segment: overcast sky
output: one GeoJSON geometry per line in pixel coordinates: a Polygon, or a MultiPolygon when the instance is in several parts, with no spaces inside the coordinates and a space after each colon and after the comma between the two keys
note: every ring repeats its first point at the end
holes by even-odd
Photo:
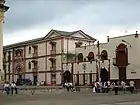
{"type": "Polygon", "coordinates": [[[93,37],[98,39],[102,42],[105,42],[108,35],[111,37],[124,35],[125,34],[130,34],[135,33],[135,31],[140,29],[140,1],[138,0],[6,0],[6,5],[9,5],[10,7],[9,11],[5,14],[4,38],[4,45],[11,44],[17,42],[28,40],[44,36],[52,29],[54,29],[66,31],[73,31],[81,29],[82,30],[93,37]]]}

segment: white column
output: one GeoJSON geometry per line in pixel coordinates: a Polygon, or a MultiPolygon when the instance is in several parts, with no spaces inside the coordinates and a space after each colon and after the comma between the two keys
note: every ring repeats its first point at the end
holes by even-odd
{"type": "Polygon", "coordinates": [[[3,65],[3,28],[4,18],[4,14],[7,10],[8,12],[9,7],[4,5],[5,4],[5,0],[0,0],[0,6],[1,4],[0,9],[0,82],[1,82],[3,78],[4,80],[4,76],[3,65]]]}
{"type": "Polygon", "coordinates": [[[1,11],[0,12],[1,16],[0,17],[0,71],[1,69],[0,74],[0,82],[2,80],[2,76],[4,76],[3,65],[3,16],[1,15],[5,14],[1,11]]]}

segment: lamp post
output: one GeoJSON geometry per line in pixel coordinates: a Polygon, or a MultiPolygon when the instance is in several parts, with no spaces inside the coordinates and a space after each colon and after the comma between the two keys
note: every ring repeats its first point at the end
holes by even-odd
{"type": "MultiPolygon", "coordinates": [[[[7,10],[8,12],[9,7],[5,5],[5,0],[0,0],[0,53],[2,56],[3,49],[3,30],[4,18],[4,14],[7,10]]],[[[2,81],[3,77],[3,72],[2,61],[2,57],[1,55],[0,57],[0,83],[2,81]]]]}
{"type": "Polygon", "coordinates": [[[10,75],[11,63],[11,51],[8,51],[8,79],[10,82],[10,75]]]}
{"type": "Polygon", "coordinates": [[[97,65],[98,63],[97,68],[97,81],[100,81],[100,44],[98,40],[97,45],[98,52],[97,57],[98,57],[97,60],[97,65]]]}

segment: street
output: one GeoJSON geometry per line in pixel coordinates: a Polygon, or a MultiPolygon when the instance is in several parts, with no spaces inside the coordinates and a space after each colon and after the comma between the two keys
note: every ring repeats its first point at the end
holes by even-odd
{"type": "Polygon", "coordinates": [[[140,99],[139,101],[140,94],[132,94],[128,93],[126,94],[120,93],[119,95],[115,95],[112,92],[108,94],[99,93],[81,92],[68,92],[64,91],[66,92],[56,92],[50,93],[48,92],[44,93],[39,93],[34,95],[28,94],[22,94],[10,96],[1,96],[0,99],[1,105],[140,105],[140,99]]]}

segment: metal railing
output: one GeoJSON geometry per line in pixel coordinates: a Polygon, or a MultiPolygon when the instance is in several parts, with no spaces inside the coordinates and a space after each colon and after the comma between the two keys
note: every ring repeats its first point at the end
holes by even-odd
{"type": "Polygon", "coordinates": [[[38,54],[37,53],[33,53],[33,58],[37,58],[38,56],[38,54]]]}
{"type": "Polygon", "coordinates": [[[38,69],[36,68],[32,68],[33,73],[34,72],[38,72],[38,69]]]}

